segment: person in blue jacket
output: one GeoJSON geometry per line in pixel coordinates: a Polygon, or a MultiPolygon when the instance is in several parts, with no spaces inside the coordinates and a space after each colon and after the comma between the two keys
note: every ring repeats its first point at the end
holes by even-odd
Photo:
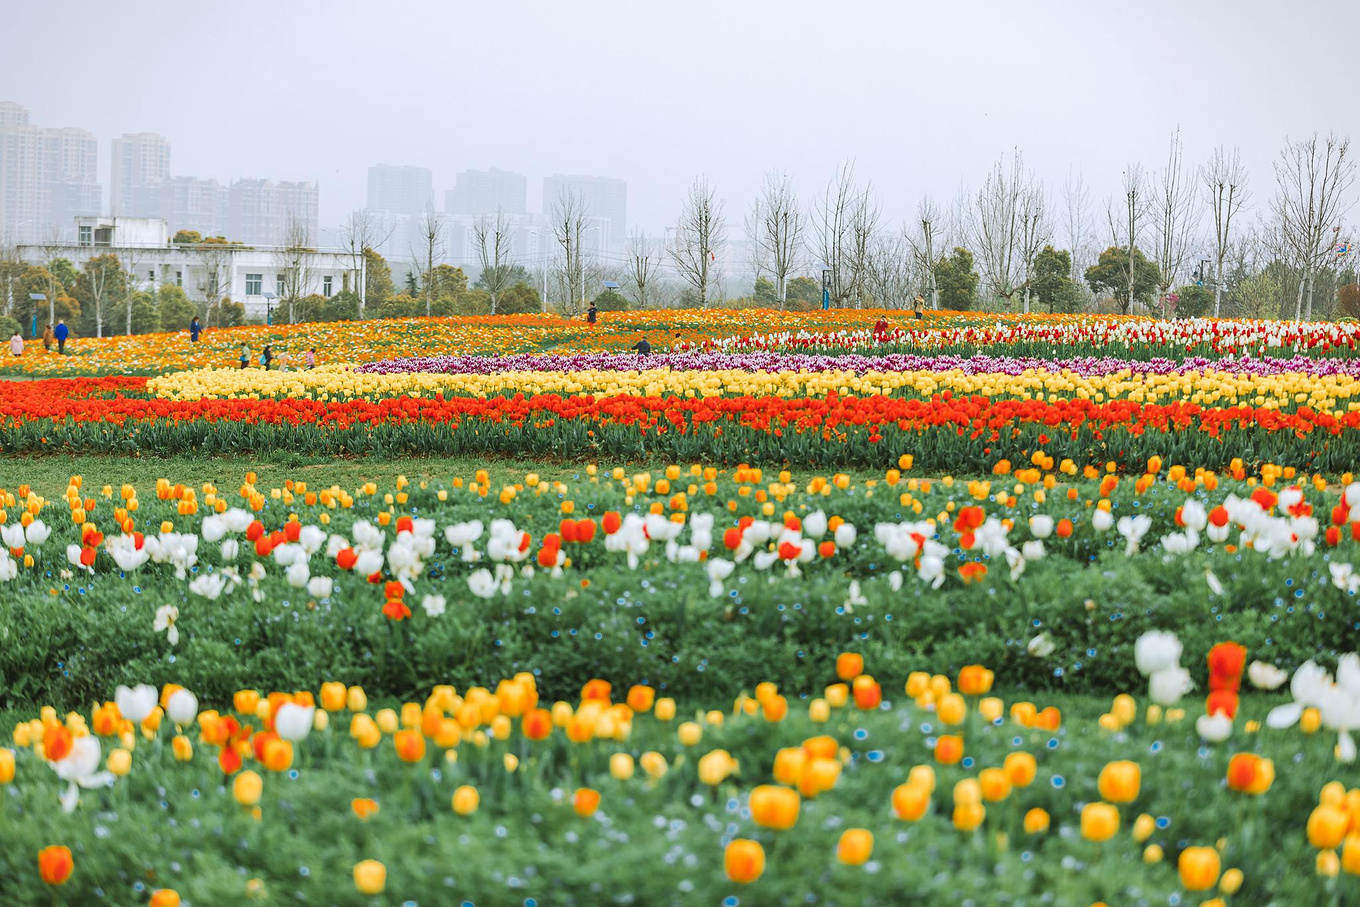
{"type": "Polygon", "coordinates": [[[192,343],[197,343],[201,332],[201,328],[198,317],[196,316],[192,318],[189,328],[192,343]]]}
{"type": "Polygon", "coordinates": [[[63,354],[66,341],[69,335],[69,329],[65,324],[63,319],[59,321],[54,331],[54,335],[58,343],[58,350],[59,354],[63,354]]]}

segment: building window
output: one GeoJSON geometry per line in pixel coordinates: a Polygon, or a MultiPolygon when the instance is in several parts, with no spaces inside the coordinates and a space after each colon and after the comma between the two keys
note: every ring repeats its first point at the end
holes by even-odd
{"type": "Polygon", "coordinates": [[[183,276],[181,270],[177,270],[175,273],[175,278],[176,286],[181,287],[183,286],[183,276]]]}
{"type": "Polygon", "coordinates": [[[333,278],[331,275],[324,275],[322,282],[322,287],[323,295],[328,298],[332,296],[333,278]]]}
{"type": "Polygon", "coordinates": [[[248,273],[246,276],[246,289],[245,291],[247,296],[260,296],[262,293],[262,284],[263,274],[252,274],[248,273]]]}
{"type": "Polygon", "coordinates": [[[285,287],[285,278],[283,274],[276,275],[276,295],[283,298],[286,294],[285,287]]]}
{"type": "Polygon", "coordinates": [[[78,241],[80,246],[93,246],[93,226],[79,226],[79,236],[78,241]]]}

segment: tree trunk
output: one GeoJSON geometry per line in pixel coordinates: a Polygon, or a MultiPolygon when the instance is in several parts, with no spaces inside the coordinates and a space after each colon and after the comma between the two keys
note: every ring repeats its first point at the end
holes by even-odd
{"type": "Polygon", "coordinates": [[[1222,273],[1223,263],[1222,256],[1218,255],[1217,261],[1215,281],[1214,302],[1214,318],[1220,317],[1221,305],[1222,273]]]}
{"type": "Polygon", "coordinates": [[[1306,277],[1301,275],[1298,286],[1296,302],[1295,322],[1301,321],[1302,317],[1302,309],[1306,277]]]}
{"type": "Polygon", "coordinates": [[[1307,288],[1307,298],[1306,305],[1305,320],[1312,321],[1313,317],[1313,302],[1315,278],[1315,272],[1310,269],[1308,273],[1307,288]]]}

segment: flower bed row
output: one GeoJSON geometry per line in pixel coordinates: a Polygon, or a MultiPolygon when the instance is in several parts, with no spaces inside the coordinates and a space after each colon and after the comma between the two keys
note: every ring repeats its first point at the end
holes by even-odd
{"type": "Polygon", "coordinates": [[[136,487],[83,489],[74,481],[65,501],[43,501],[20,487],[5,493],[0,534],[0,625],[13,641],[0,649],[1,703],[85,701],[111,686],[139,679],[185,682],[216,698],[251,680],[292,688],[336,676],[393,695],[453,678],[465,683],[535,669],[552,696],[592,676],[647,681],[675,695],[710,696],[714,677],[747,684],[775,673],[791,683],[812,684],[840,648],[857,647],[893,671],[922,656],[945,666],[985,659],[1022,685],[1108,692],[1132,681],[1128,647],[1149,628],[1180,628],[1193,644],[1229,632],[1284,668],[1346,650],[1355,633],[1360,485],[1337,495],[1322,481],[1287,488],[1268,470],[1274,489],[1160,468],[1135,482],[1108,477],[1061,486],[1035,468],[989,482],[917,481],[890,474],[881,482],[856,486],[843,476],[798,488],[747,469],[727,478],[672,469],[666,478],[585,476],[575,488],[529,476],[519,487],[489,488],[485,480],[389,489],[284,488],[190,489],[161,482],[144,503],[136,487]]]}
{"type": "Polygon", "coordinates": [[[1360,410],[1334,415],[1302,406],[1295,412],[1245,405],[1215,408],[1190,403],[1140,404],[1132,401],[1008,400],[940,395],[928,400],[830,395],[823,398],[546,395],[477,399],[467,397],[329,401],[303,399],[167,401],[115,392],[107,399],[89,399],[80,380],[54,386],[42,381],[0,386],[0,451],[12,453],[56,450],[231,453],[293,449],[314,454],[397,454],[498,455],[575,458],[706,460],[711,462],[886,467],[908,452],[922,469],[985,472],[1000,457],[1022,462],[1035,453],[1132,469],[1153,456],[1219,469],[1240,458],[1252,467],[1272,461],[1336,474],[1360,463],[1360,410]]]}
{"type": "Polygon", "coordinates": [[[1300,372],[1259,375],[1207,369],[1168,373],[1122,370],[1087,376],[1059,366],[1010,373],[946,369],[859,371],[831,366],[815,371],[785,369],[766,371],[731,368],[688,371],[641,366],[646,360],[634,360],[635,370],[594,369],[441,374],[425,372],[373,373],[335,366],[300,372],[223,369],[183,372],[150,380],[147,391],[170,400],[238,399],[309,399],[332,400],[449,396],[486,398],[513,395],[579,395],[705,398],[737,396],[788,398],[838,396],[877,396],[918,400],[981,396],[989,399],[1125,401],[1165,405],[1176,401],[1209,407],[1249,406],[1291,412],[1305,409],[1336,416],[1360,407],[1360,382],[1350,375],[1321,376],[1300,372]]]}
{"type": "MultiPolygon", "coordinates": [[[[862,901],[993,902],[997,891],[1062,904],[1147,900],[1162,903],[1349,903],[1360,891],[1360,792],[1337,780],[1350,771],[1333,760],[1336,708],[1237,700],[1246,673],[1257,686],[1278,687],[1287,677],[1263,670],[1238,643],[1190,654],[1206,665],[1214,688],[1203,709],[1177,688],[1119,694],[1107,708],[999,695],[989,669],[970,663],[955,674],[893,673],[849,650],[812,685],[765,682],[737,693],[728,682],[722,708],[696,709],[644,683],[620,688],[595,678],[553,703],[531,672],[479,687],[440,685],[397,707],[379,708],[364,687],[332,681],[282,693],[249,686],[212,701],[181,685],[120,687],[87,712],[36,711],[4,730],[14,748],[0,748],[0,812],[7,846],[0,850],[0,894],[7,904],[147,903],[156,907],[283,900],[317,903],[775,903],[832,899],[851,891],[862,901]]],[[[1360,696],[1360,658],[1350,655],[1337,677],[1301,668],[1291,694],[1328,700],[1360,696]]],[[[1153,676],[1178,671],[1183,648],[1174,636],[1149,635],[1138,643],[1137,666],[1153,676]]]]}

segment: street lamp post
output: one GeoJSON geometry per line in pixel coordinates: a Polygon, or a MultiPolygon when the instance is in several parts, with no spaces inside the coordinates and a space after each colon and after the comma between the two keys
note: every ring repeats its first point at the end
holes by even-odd
{"type": "Polygon", "coordinates": [[[276,294],[267,291],[262,293],[262,295],[266,300],[266,325],[272,325],[272,301],[276,298],[276,294]]]}
{"type": "MultiPolygon", "coordinates": [[[[37,329],[39,318],[36,305],[35,310],[33,315],[31,331],[31,337],[35,338],[38,336],[37,329]]],[[[35,302],[44,302],[48,301],[48,297],[42,293],[29,293],[29,299],[35,302]]]]}
{"type": "Polygon", "coordinates": [[[824,268],[822,272],[822,302],[823,310],[828,310],[830,303],[830,290],[833,271],[828,268],[824,268]]]}

